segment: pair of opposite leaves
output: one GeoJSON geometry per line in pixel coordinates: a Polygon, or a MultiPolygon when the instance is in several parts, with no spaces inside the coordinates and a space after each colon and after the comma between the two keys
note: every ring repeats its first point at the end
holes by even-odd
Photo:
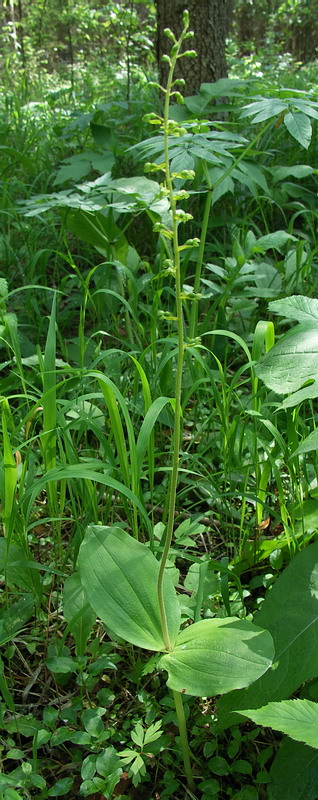
{"type": "Polygon", "coordinates": [[[181,616],[177,593],[167,570],[164,579],[164,599],[169,635],[173,650],[167,651],[163,642],[160,611],[157,592],[159,563],[147,546],[137,541],[119,527],[105,527],[93,525],[88,528],[79,552],[79,568],[81,580],[91,606],[97,615],[116,636],[147,650],[163,653],[157,665],[168,672],[167,686],[176,691],[198,696],[212,696],[248,686],[260,677],[271,665],[274,655],[274,646],[270,633],[245,620],[230,618],[206,619],[180,630],[181,616]]]}

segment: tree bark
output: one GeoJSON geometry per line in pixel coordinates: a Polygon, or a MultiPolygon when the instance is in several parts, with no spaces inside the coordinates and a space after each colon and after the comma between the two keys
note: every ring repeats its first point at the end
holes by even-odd
{"type": "Polygon", "coordinates": [[[190,27],[194,32],[194,37],[188,41],[188,49],[196,49],[197,55],[196,59],[184,58],[178,60],[175,77],[182,77],[186,82],[186,94],[190,95],[198,92],[202,82],[214,82],[223,77],[227,77],[227,70],[225,54],[225,42],[227,27],[227,11],[229,7],[228,0],[156,0],[157,14],[157,48],[160,84],[165,85],[167,74],[167,65],[162,60],[162,55],[170,50],[170,43],[163,32],[168,26],[178,38],[182,28],[182,15],[184,10],[188,8],[190,15],[190,27]]]}

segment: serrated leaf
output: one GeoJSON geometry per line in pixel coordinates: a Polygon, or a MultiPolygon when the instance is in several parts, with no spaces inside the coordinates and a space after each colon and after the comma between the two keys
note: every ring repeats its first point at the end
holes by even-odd
{"type": "Polygon", "coordinates": [[[150,205],[156,199],[160,197],[161,192],[159,183],[143,176],[137,176],[130,178],[122,178],[114,180],[109,183],[109,188],[125,194],[131,195],[137,199],[142,200],[145,205],[150,205]]]}
{"type": "Polygon", "coordinates": [[[181,153],[173,157],[170,163],[170,168],[171,172],[178,173],[184,170],[193,170],[195,165],[193,157],[186,151],[181,151],[181,153]]]}
{"type": "MultiPolygon", "coordinates": [[[[261,378],[268,387],[279,394],[288,394],[300,390],[307,381],[315,381],[318,373],[318,327],[303,322],[283,337],[268,353],[263,356],[255,367],[256,376],[261,378]]],[[[309,386],[302,389],[302,399],[317,395],[312,393],[313,386],[309,386]]]]}
{"type": "Polygon", "coordinates": [[[206,82],[202,83],[200,87],[200,92],[212,98],[220,96],[232,96],[237,97],[237,88],[246,86],[247,81],[243,79],[233,78],[222,78],[217,81],[212,83],[206,82]]]}
{"type": "MultiPolygon", "coordinates": [[[[162,636],[161,621],[157,591],[159,563],[147,546],[137,541],[119,527],[106,528],[101,526],[89,526],[79,552],[79,569],[81,578],[91,606],[103,622],[118,636],[138,646],[155,651],[164,651],[165,647],[162,636]]],[[[180,623],[180,611],[175,590],[168,574],[165,574],[164,593],[170,639],[173,644],[176,639],[180,623]]]]}
{"type": "Polygon", "coordinates": [[[253,124],[266,120],[279,115],[288,108],[287,103],[279,99],[273,98],[260,98],[253,102],[246,105],[239,116],[242,118],[255,115],[254,119],[252,121],[253,124]]]}
{"type": "Polygon", "coordinates": [[[249,718],[258,725],[266,727],[270,727],[281,732],[298,741],[302,742],[311,747],[318,748],[318,704],[312,701],[305,699],[292,699],[279,702],[270,702],[267,705],[257,709],[247,709],[241,712],[243,715],[249,718]]]}
{"type": "Polygon", "coordinates": [[[257,624],[268,629],[272,635],[275,646],[275,659],[273,664],[255,684],[247,689],[232,693],[219,701],[219,722],[222,727],[234,724],[235,717],[230,713],[238,709],[242,710],[256,708],[269,702],[288,698],[302,683],[318,675],[318,542],[298,553],[276,581],[267,595],[255,620],[257,624]]]}
{"type": "Polygon", "coordinates": [[[312,128],[310,120],[306,115],[301,112],[289,112],[284,115],[284,124],[289,132],[304,148],[308,149],[311,140],[312,132],[312,128]]]}
{"type": "Polygon", "coordinates": [[[316,429],[310,433],[293,452],[292,455],[293,457],[307,452],[311,452],[318,449],[318,429],[316,429]]]}
{"type": "Polygon", "coordinates": [[[297,178],[301,179],[306,177],[314,173],[313,167],[306,165],[299,165],[291,166],[293,165],[285,167],[281,166],[277,167],[273,167],[271,170],[274,182],[275,183],[286,178],[291,176],[297,178]]]}
{"type": "Polygon", "coordinates": [[[234,183],[231,177],[229,176],[222,179],[222,180],[214,190],[213,188],[212,197],[212,206],[225,194],[229,191],[232,193],[234,192],[234,183]]]}
{"type": "Polygon", "coordinates": [[[298,100],[299,99],[293,100],[293,106],[303,112],[310,117],[314,119],[318,119],[317,103],[312,103],[312,101],[298,100]]]}
{"type": "Polygon", "coordinates": [[[197,696],[211,696],[247,686],[254,681],[269,668],[274,654],[272,639],[268,632],[257,627],[248,621],[231,618],[223,619],[206,619],[188,627],[178,635],[174,649],[160,659],[159,668],[168,670],[167,685],[173,690],[197,696]]]}
{"type": "Polygon", "coordinates": [[[298,295],[288,297],[273,301],[269,305],[269,309],[275,313],[290,319],[296,320],[301,323],[306,321],[318,324],[318,300],[310,297],[298,295]]]}
{"type": "Polygon", "coordinates": [[[98,146],[105,150],[111,149],[113,140],[113,136],[111,128],[109,127],[92,122],[90,122],[90,126],[92,134],[94,140],[98,146]]]}
{"type": "Polygon", "coordinates": [[[241,161],[238,166],[238,170],[243,173],[255,183],[260,186],[265,192],[269,192],[267,181],[265,176],[261,168],[250,162],[245,161],[241,161]]]}
{"type": "Polygon", "coordinates": [[[274,248],[278,249],[285,245],[287,241],[291,240],[295,241],[295,237],[286,231],[282,230],[279,230],[272,233],[264,235],[256,240],[254,247],[259,248],[263,251],[274,248]]]}
{"type": "Polygon", "coordinates": [[[91,165],[89,160],[85,158],[84,153],[79,155],[76,155],[66,160],[66,161],[59,169],[54,180],[53,185],[58,186],[70,180],[76,182],[80,180],[87,175],[88,175],[91,170],[91,165]]]}
{"type": "Polygon", "coordinates": [[[313,383],[297,391],[285,398],[279,407],[281,409],[293,408],[304,400],[318,397],[318,381],[314,381],[313,383]]]}
{"type": "Polygon", "coordinates": [[[282,283],[281,277],[279,273],[271,263],[265,262],[257,264],[257,269],[254,277],[255,283],[258,289],[269,290],[274,290],[276,294],[280,292],[282,283]]]}
{"type": "Polygon", "coordinates": [[[5,298],[7,296],[8,292],[8,283],[6,279],[2,277],[0,279],[0,295],[1,299],[5,298]]]}

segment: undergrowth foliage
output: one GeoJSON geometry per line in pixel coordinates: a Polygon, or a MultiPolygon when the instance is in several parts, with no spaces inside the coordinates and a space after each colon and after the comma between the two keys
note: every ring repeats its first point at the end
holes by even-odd
{"type": "Polygon", "coordinates": [[[317,795],[317,622],[318,584],[316,419],[318,302],[316,295],[317,212],[316,127],[318,100],[315,86],[297,89],[239,77],[202,85],[198,95],[190,98],[173,74],[177,59],[193,57],[187,12],[180,39],[167,29],[169,78],[165,88],[152,81],[145,96],[116,97],[71,111],[65,102],[20,104],[16,97],[0,120],[7,143],[0,148],[2,204],[0,300],[1,460],[0,467],[1,541],[0,683],[3,769],[0,775],[0,797],[4,800],[57,797],[188,798],[247,800],[310,800],[317,795]]]}

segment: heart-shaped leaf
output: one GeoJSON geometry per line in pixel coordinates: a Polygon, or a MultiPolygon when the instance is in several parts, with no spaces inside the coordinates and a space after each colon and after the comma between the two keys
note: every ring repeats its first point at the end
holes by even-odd
{"type": "Polygon", "coordinates": [[[178,635],[174,650],[166,654],[160,659],[159,666],[168,671],[169,676],[167,684],[173,690],[197,696],[211,696],[247,686],[257,679],[270,667],[274,654],[274,647],[271,635],[266,631],[257,627],[249,621],[232,618],[203,620],[188,627],[178,635]]]}
{"type": "MultiPolygon", "coordinates": [[[[162,636],[161,621],[157,590],[159,563],[146,545],[142,544],[118,527],[105,527],[92,525],[88,528],[79,552],[79,569],[82,582],[90,604],[102,621],[118,636],[136,645],[149,650],[162,651],[166,650],[162,636]]],[[[180,627],[180,609],[175,590],[169,575],[167,573],[164,579],[164,597],[170,641],[174,644],[180,627]]]]}

